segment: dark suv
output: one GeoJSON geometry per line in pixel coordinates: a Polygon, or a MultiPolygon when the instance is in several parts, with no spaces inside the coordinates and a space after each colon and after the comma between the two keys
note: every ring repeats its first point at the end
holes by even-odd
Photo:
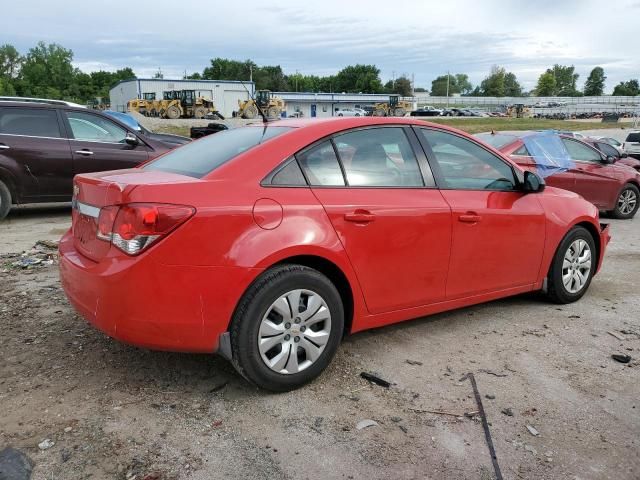
{"type": "Polygon", "coordinates": [[[72,196],[72,179],[77,174],[90,172],[130,168],[157,156],[177,146],[176,145],[146,137],[122,122],[96,111],[67,102],[35,99],[0,99],[0,219],[5,217],[13,204],[70,201],[72,196]]]}

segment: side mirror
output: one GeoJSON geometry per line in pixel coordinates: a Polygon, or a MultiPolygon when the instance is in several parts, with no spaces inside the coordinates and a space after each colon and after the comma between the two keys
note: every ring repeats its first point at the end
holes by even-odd
{"type": "Polygon", "coordinates": [[[543,179],[537,174],[533,172],[529,171],[525,171],[524,176],[524,183],[523,187],[525,192],[534,193],[543,191],[546,185],[543,179]]]}
{"type": "Polygon", "coordinates": [[[623,152],[620,154],[620,158],[628,158],[629,155],[627,154],[629,153],[623,152]]]}
{"type": "Polygon", "coordinates": [[[613,156],[607,156],[603,158],[603,163],[608,164],[612,164],[616,162],[617,158],[613,156]]]}
{"type": "Polygon", "coordinates": [[[127,132],[125,139],[125,143],[128,145],[132,146],[136,146],[140,143],[139,142],[138,138],[133,134],[129,132],[127,132]]]}

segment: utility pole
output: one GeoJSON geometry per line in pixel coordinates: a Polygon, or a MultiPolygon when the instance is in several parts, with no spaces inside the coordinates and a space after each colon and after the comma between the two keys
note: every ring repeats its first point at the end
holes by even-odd
{"type": "Polygon", "coordinates": [[[249,65],[250,69],[250,77],[249,81],[251,82],[253,81],[252,78],[252,66],[251,64],[249,65]]]}
{"type": "Polygon", "coordinates": [[[451,72],[447,71],[447,80],[446,95],[446,99],[447,109],[449,106],[449,91],[450,77],[450,73],[451,72]]]}

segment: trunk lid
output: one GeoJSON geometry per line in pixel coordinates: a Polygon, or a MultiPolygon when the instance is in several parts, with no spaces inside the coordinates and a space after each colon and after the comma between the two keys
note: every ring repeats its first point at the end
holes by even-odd
{"type": "Polygon", "coordinates": [[[88,258],[96,262],[106,256],[111,247],[110,241],[98,238],[98,221],[102,207],[125,204],[131,201],[130,197],[132,192],[139,187],[145,185],[155,185],[200,182],[198,179],[177,174],[159,171],[148,171],[138,168],[134,169],[100,172],[78,175],[74,178],[72,208],[72,229],[74,240],[74,245],[79,252],[88,258]]]}

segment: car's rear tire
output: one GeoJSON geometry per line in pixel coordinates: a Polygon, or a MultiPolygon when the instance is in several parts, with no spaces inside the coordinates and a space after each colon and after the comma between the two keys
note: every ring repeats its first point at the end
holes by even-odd
{"type": "Polygon", "coordinates": [[[632,184],[626,184],[621,191],[617,199],[615,208],[611,212],[612,216],[617,219],[630,219],[634,217],[637,212],[640,205],[640,191],[636,185],[632,184]]]}
{"type": "Polygon", "coordinates": [[[547,295],[551,301],[561,304],[571,303],[580,299],[587,291],[597,267],[598,257],[593,236],[586,228],[578,226],[568,232],[558,247],[551,264],[547,279],[547,295]]]}
{"type": "Polygon", "coordinates": [[[288,264],[272,268],[260,275],[243,296],[233,317],[230,328],[233,362],[237,370],[246,378],[261,388],[281,392],[295,389],[315,379],[331,361],[341,340],[344,326],[344,310],[340,295],[331,281],[318,271],[299,265],[288,264]]]}
{"type": "Polygon", "coordinates": [[[4,219],[8,214],[11,208],[12,202],[11,193],[7,186],[0,180],[0,220],[4,219]]]}

